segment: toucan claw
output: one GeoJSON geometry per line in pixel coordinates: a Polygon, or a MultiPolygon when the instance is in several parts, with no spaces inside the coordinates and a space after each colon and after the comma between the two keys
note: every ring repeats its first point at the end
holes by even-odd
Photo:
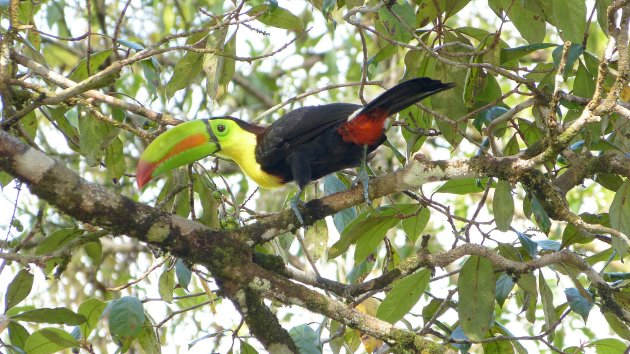
{"type": "Polygon", "coordinates": [[[294,214],[298,220],[300,224],[300,225],[304,225],[304,221],[302,216],[299,210],[299,206],[304,204],[304,203],[300,198],[302,191],[301,189],[298,189],[298,191],[291,200],[290,202],[290,206],[294,214]]]}

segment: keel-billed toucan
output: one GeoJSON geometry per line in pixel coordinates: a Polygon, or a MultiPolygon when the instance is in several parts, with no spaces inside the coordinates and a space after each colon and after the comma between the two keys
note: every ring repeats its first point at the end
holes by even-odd
{"type": "MultiPolygon", "coordinates": [[[[364,106],[345,103],[339,103],[302,107],[291,111],[267,127],[249,123],[233,117],[220,117],[190,121],[180,124],[157,137],[146,149],[140,158],[137,168],[137,184],[140,189],[154,177],[180,166],[189,164],[209,155],[215,155],[230,159],[237,163],[243,172],[263,188],[275,188],[291,181],[297,182],[299,190],[292,202],[292,208],[301,223],[303,221],[296,206],[302,190],[310,182],[333,172],[364,164],[366,154],[373,151],[385,141],[384,124],[386,118],[435,93],[451,88],[453,84],[427,78],[415,78],[399,84],[388,90],[364,106]]],[[[360,175],[366,199],[368,183],[367,173],[363,170],[360,175]]]]}

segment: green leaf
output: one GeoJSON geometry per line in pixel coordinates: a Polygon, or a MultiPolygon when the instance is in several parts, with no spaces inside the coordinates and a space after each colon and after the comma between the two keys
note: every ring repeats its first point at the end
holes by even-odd
{"type": "Polygon", "coordinates": [[[594,304],[594,299],[592,294],[586,290],[582,290],[588,293],[583,294],[576,288],[567,288],[564,292],[571,310],[575,312],[581,316],[584,320],[586,322],[590,311],[594,304]]]}
{"type": "Polygon", "coordinates": [[[175,266],[175,272],[177,279],[178,284],[186,290],[191,281],[192,275],[192,271],[188,267],[181,259],[177,259],[175,266]]]}
{"type": "Polygon", "coordinates": [[[513,354],[514,350],[513,346],[511,342],[507,340],[492,341],[494,342],[483,343],[482,346],[484,354],[513,354]]]}
{"type": "MultiPolygon", "coordinates": [[[[341,233],[357,216],[356,207],[352,207],[343,210],[333,215],[333,222],[337,230],[341,233]]],[[[330,174],[324,177],[324,192],[326,196],[343,191],[347,189],[345,184],[334,174],[330,174]]]]}
{"type": "Polygon", "coordinates": [[[86,318],[82,315],[77,314],[69,309],[62,307],[58,307],[56,308],[41,308],[23,312],[17,315],[11,316],[12,320],[24,321],[38,323],[64,324],[69,325],[79,325],[85,322],[86,318]]]}
{"type": "Polygon", "coordinates": [[[324,253],[327,247],[328,237],[328,230],[327,225],[325,220],[318,220],[311,226],[307,228],[304,234],[304,244],[306,248],[305,252],[308,252],[314,261],[319,260],[324,253]]]}
{"type": "Polygon", "coordinates": [[[32,288],[34,277],[27,269],[21,269],[16,275],[8,286],[6,291],[4,313],[21,302],[23,300],[29,295],[32,288]]]}
{"type": "Polygon", "coordinates": [[[486,337],[490,328],[493,319],[495,296],[495,282],[493,265],[487,259],[477,256],[471,256],[464,264],[461,269],[459,280],[458,293],[459,301],[457,309],[461,326],[466,336],[472,340],[480,340],[486,337]]]}
{"type": "Polygon", "coordinates": [[[503,114],[509,110],[504,107],[498,106],[494,106],[484,110],[477,114],[473,122],[473,125],[478,131],[483,133],[483,125],[487,126],[495,119],[499,117],[503,114]]]}
{"type": "Polygon", "coordinates": [[[511,48],[507,48],[501,49],[500,56],[500,63],[502,64],[522,57],[539,50],[558,46],[557,44],[549,43],[537,43],[533,44],[511,48]]]}
{"type": "Polygon", "coordinates": [[[392,288],[388,293],[378,308],[376,317],[393,324],[403,318],[415,305],[418,301],[428,285],[430,278],[430,273],[426,268],[393,283],[392,288]]]}
{"type": "Polygon", "coordinates": [[[94,53],[90,55],[89,60],[89,76],[88,73],[88,58],[83,59],[77,64],[68,77],[71,81],[79,82],[84,80],[98,72],[98,68],[109,58],[112,53],[112,49],[108,49],[103,51],[94,53]]]}
{"type": "Polygon", "coordinates": [[[73,228],[67,228],[58,230],[49,235],[40,242],[37,246],[35,250],[35,255],[44,255],[49,254],[56,250],[60,249],[76,238],[83,234],[84,231],[79,229],[73,228]]]}
{"type": "Polygon", "coordinates": [[[605,338],[607,339],[602,339],[591,342],[587,347],[595,347],[596,353],[599,354],[613,354],[624,353],[627,349],[627,345],[623,342],[617,339],[613,338],[605,338]]]}
{"type": "Polygon", "coordinates": [[[400,3],[396,3],[391,6],[381,8],[378,12],[379,18],[388,35],[397,40],[406,43],[412,39],[412,35],[410,31],[415,28],[415,15],[412,6],[407,2],[400,3]],[[399,18],[403,20],[403,22],[399,21],[399,18]]]}
{"type": "Polygon", "coordinates": [[[106,303],[98,299],[94,298],[90,298],[80,303],[77,313],[83,316],[87,319],[84,323],[79,326],[82,338],[87,339],[91,333],[96,327],[96,325],[101,318],[105,309],[107,305],[106,303]]]}
{"type": "Polygon", "coordinates": [[[547,213],[536,197],[532,196],[531,201],[532,210],[537,224],[544,233],[547,234],[549,233],[551,226],[551,221],[547,213]]]}
{"type": "Polygon", "coordinates": [[[10,321],[8,325],[9,338],[11,345],[24,349],[26,341],[30,335],[29,331],[19,323],[14,321],[10,321]]]}
{"type": "Polygon", "coordinates": [[[458,179],[450,180],[445,183],[436,190],[436,193],[443,193],[458,194],[460,195],[474,193],[483,192],[485,189],[479,186],[478,179],[472,178],[465,178],[463,179],[458,179]]]}
{"type": "MultiPolygon", "coordinates": [[[[359,263],[365,259],[369,255],[374,252],[375,248],[382,242],[387,232],[399,222],[399,219],[388,216],[377,216],[366,219],[357,226],[361,231],[352,229],[353,233],[361,232],[361,235],[357,235],[357,240],[354,255],[354,259],[355,263],[359,263]]],[[[355,238],[354,234],[351,238],[355,238]]]]}
{"type": "MultiPolygon", "coordinates": [[[[210,99],[218,101],[220,94],[219,90],[220,80],[224,70],[223,66],[225,62],[224,57],[214,53],[209,53],[204,56],[202,67],[206,78],[206,94],[210,99]]],[[[212,49],[223,52],[225,48],[225,40],[227,35],[228,29],[227,27],[223,27],[210,32],[207,40],[206,47],[212,49]]]]}
{"type": "Polygon", "coordinates": [[[516,231],[517,234],[522,247],[523,247],[532,258],[534,258],[537,253],[538,245],[538,243],[534,241],[528,236],[523,233],[516,231]]]}
{"type": "Polygon", "coordinates": [[[586,29],[587,15],[586,1],[564,0],[552,0],[553,8],[552,9],[554,17],[557,21],[557,26],[561,38],[565,41],[571,41],[572,43],[581,45],[583,40],[586,29]]]}
{"type": "MultiPolygon", "coordinates": [[[[460,325],[455,328],[455,329],[451,334],[450,338],[455,340],[462,341],[467,341],[471,340],[466,335],[461,325],[460,325]]],[[[452,344],[454,347],[459,349],[461,353],[468,353],[469,348],[470,350],[471,344],[469,343],[456,343],[452,344]]]]}
{"type": "Polygon", "coordinates": [[[430,212],[428,208],[422,207],[415,216],[402,220],[401,224],[407,236],[411,241],[415,243],[418,238],[425,228],[430,218],[430,212]]]}
{"type": "Polygon", "coordinates": [[[515,284],[513,278],[505,273],[501,273],[499,277],[496,282],[495,292],[495,296],[496,300],[500,307],[502,307],[505,301],[511,292],[515,284]]]}
{"type": "Polygon", "coordinates": [[[377,227],[384,237],[384,235],[389,229],[395,225],[398,221],[389,217],[394,214],[389,212],[389,215],[378,215],[378,212],[374,212],[375,216],[371,216],[372,212],[366,212],[355,219],[343,230],[338,241],[329,248],[328,255],[330,260],[344,253],[348,249],[350,245],[355,243],[366,234],[371,232],[377,227]]]}
{"type": "Polygon", "coordinates": [[[9,184],[14,178],[13,176],[7,173],[2,171],[1,173],[0,171],[0,190],[1,190],[9,184]]]}
{"type": "Polygon", "coordinates": [[[193,80],[195,80],[202,70],[204,59],[204,55],[199,53],[191,52],[187,52],[175,65],[173,69],[173,74],[166,85],[165,90],[167,100],[170,100],[174,95],[178,91],[189,86],[193,80]]]}
{"type": "Polygon", "coordinates": [[[272,11],[268,11],[269,5],[265,4],[263,4],[252,7],[249,13],[250,16],[255,16],[261,13],[264,13],[256,19],[264,24],[274,27],[290,30],[294,30],[300,32],[304,30],[304,25],[301,19],[282,7],[277,7],[272,11]]]}
{"type": "Polygon", "coordinates": [[[542,15],[523,6],[522,1],[513,1],[509,10],[508,15],[513,24],[522,36],[528,43],[533,44],[540,43],[545,39],[546,31],[546,26],[545,21],[542,15]]]}
{"type": "Polygon", "coordinates": [[[138,336],[142,328],[145,318],[143,306],[139,299],[135,297],[127,296],[114,301],[111,306],[109,312],[109,327],[111,335],[118,337],[129,337],[134,338],[138,336]]]}
{"type": "Polygon", "coordinates": [[[257,350],[249,344],[246,342],[241,340],[240,343],[240,354],[258,354],[257,350]]]}
{"type": "Polygon", "coordinates": [[[109,123],[101,121],[95,118],[92,113],[88,112],[87,114],[83,115],[79,118],[79,133],[80,135],[79,146],[81,154],[86,157],[86,161],[89,166],[95,166],[99,164],[100,160],[104,154],[107,147],[118,134],[118,130],[109,123]]]}
{"type": "Polygon", "coordinates": [[[157,336],[156,331],[153,326],[150,320],[146,317],[143,328],[138,336],[138,341],[145,354],[161,354],[161,344],[157,336]]]}
{"type": "Polygon", "coordinates": [[[592,241],[594,237],[586,232],[582,230],[577,228],[571,224],[567,224],[563,232],[562,239],[561,248],[577,243],[582,244],[588,243],[592,241]]]}
{"type": "Polygon", "coordinates": [[[123,145],[120,139],[117,136],[107,147],[105,151],[105,164],[107,168],[109,178],[113,180],[116,183],[123,175],[126,169],[125,161],[125,157],[123,151],[123,145]]]}
{"type": "Polygon", "coordinates": [[[309,325],[304,324],[291,328],[289,333],[294,342],[298,348],[301,354],[322,354],[322,344],[317,333],[309,325]]]}
{"type": "Polygon", "coordinates": [[[32,354],[46,354],[55,353],[68,348],[74,347],[78,347],[79,345],[78,341],[67,332],[56,328],[43,328],[36,331],[31,334],[26,341],[24,348],[27,353],[32,354]]]}
{"type": "MultiPolygon", "coordinates": [[[[630,233],[630,179],[627,179],[617,191],[610,207],[609,216],[610,214],[610,226],[629,237],[630,233]]],[[[623,258],[628,252],[628,245],[623,240],[619,240],[616,236],[613,236],[613,245],[619,256],[623,258]]]]}
{"type": "Polygon", "coordinates": [[[497,227],[501,231],[508,231],[510,228],[514,213],[514,203],[511,186],[508,181],[499,180],[495,188],[493,203],[493,210],[497,227]]]}
{"type": "Polygon", "coordinates": [[[175,284],[175,278],[174,269],[171,268],[165,271],[161,274],[159,278],[158,289],[160,295],[163,300],[169,303],[171,303],[173,299],[173,292],[175,284]]]}
{"type": "Polygon", "coordinates": [[[630,340],[630,330],[626,324],[620,320],[617,316],[610,312],[604,312],[603,314],[611,329],[618,335],[622,338],[626,340],[630,340]]]}
{"type": "MultiPolygon", "coordinates": [[[[541,271],[539,271],[539,289],[542,306],[545,319],[546,328],[550,328],[557,320],[557,314],[554,307],[553,302],[553,293],[544,278],[541,271]]],[[[549,334],[549,340],[553,339],[554,331],[549,334]]]]}

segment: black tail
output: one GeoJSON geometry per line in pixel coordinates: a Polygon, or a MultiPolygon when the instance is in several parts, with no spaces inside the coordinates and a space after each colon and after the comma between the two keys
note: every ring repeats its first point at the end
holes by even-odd
{"type": "Polygon", "coordinates": [[[425,98],[434,94],[451,88],[455,86],[453,83],[442,83],[441,81],[423,77],[419,77],[404,82],[397,85],[378,96],[366,105],[356,116],[376,110],[382,110],[386,112],[388,116],[393,115],[399,112],[413,104],[425,98]]]}

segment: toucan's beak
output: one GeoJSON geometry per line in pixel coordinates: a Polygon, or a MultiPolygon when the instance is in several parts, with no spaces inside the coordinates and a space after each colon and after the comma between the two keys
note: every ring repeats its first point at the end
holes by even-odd
{"type": "Polygon", "coordinates": [[[138,188],[142,189],[151,179],[175,168],[195,162],[220,150],[221,148],[216,137],[212,132],[211,128],[207,120],[195,120],[180,124],[157,137],[154,141],[150,143],[142,154],[138,162],[136,175],[138,188]]]}

